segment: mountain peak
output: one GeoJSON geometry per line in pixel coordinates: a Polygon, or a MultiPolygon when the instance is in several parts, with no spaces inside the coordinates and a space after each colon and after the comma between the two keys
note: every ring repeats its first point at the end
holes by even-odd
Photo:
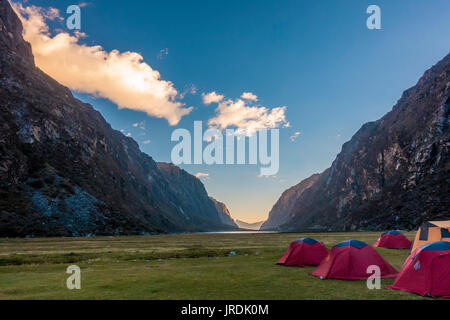
{"type": "Polygon", "coordinates": [[[34,66],[34,60],[30,44],[28,42],[24,41],[22,37],[23,27],[18,17],[15,13],[8,0],[0,0],[0,50],[1,54],[6,56],[10,59],[19,60],[19,63],[27,65],[34,66]]]}
{"type": "Polygon", "coordinates": [[[232,217],[226,205],[223,203],[210,196],[210,198],[213,202],[214,203],[220,218],[223,224],[230,225],[230,226],[238,228],[238,226],[235,222],[235,221],[232,217]]]}
{"type": "MultiPolygon", "coordinates": [[[[450,54],[424,73],[415,86],[405,91],[393,109],[379,120],[367,123],[345,144],[330,168],[326,170],[303,192],[290,198],[289,206],[285,205],[282,209],[272,213],[268,221],[276,221],[281,214],[285,220],[280,219],[270,227],[285,230],[335,230],[339,231],[397,229],[414,229],[425,221],[449,218],[450,197],[448,175],[449,170],[450,124],[450,54]]],[[[272,210],[280,206],[285,200],[288,190],[280,199],[272,210]]]]}
{"type": "Polygon", "coordinates": [[[93,107],[74,98],[70,90],[63,86],[34,66],[30,45],[22,39],[22,25],[8,1],[0,0],[0,105],[0,210],[0,236],[69,236],[127,234],[146,234],[154,232],[172,232],[226,230],[230,227],[221,222],[214,204],[209,198],[201,181],[172,165],[156,163],[151,157],[141,151],[134,140],[113,129],[93,107]]]}

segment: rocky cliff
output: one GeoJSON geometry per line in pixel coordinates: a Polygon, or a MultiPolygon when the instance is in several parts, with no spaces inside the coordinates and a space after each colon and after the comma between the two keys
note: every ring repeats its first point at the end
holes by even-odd
{"type": "MultiPolygon", "coordinates": [[[[229,223],[223,216],[222,212],[217,210],[217,202],[209,197],[202,182],[197,178],[191,175],[184,170],[172,164],[160,162],[156,164],[168,183],[168,187],[172,194],[177,197],[171,201],[177,201],[180,205],[180,212],[192,223],[203,230],[229,230],[237,226],[229,223]]],[[[226,206],[222,203],[220,203],[225,209],[228,213],[226,206]]]]}
{"type": "Polygon", "coordinates": [[[214,204],[209,198],[201,182],[184,171],[172,165],[156,163],[151,157],[141,152],[135,141],[112,129],[102,116],[89,105],[75,99],[69,89],[61,85],[35,67],[30,45],[23,40],[21,24],[7,0],[0,0],[0,236],[80,236],[90,234],[139,234],[143,233],[220,230],[228,228],[221,222],[214,204]]]}
{"type": "Polygon", "coordinates": [[[395,228],[414,229],[426,220],[450,219],[450,179],[449,146],[450,82],[450,55],[448,55],[425,73],[415,86],[405,91],[400,99],[390,112],[378,121],[367,123],[346,143],[330,168],[324,171],[310,187],[300,194],[289,213],[289,220],[279,227],[283,230],[374,230],[395,228]]]}
{"type": "Polygon", "coordinates": [[[213,202],[219,215],[221,222],[225,224],[233,227],[238,228],[238,225],[236,224],[229,211],[225,204],[217,200],[212,197],[209,198],[213,201],[213,202]]]}
{"type": "Polygon", "coordinates": [[[275,204],[269,213],[269,217],[267,221],[262,224],[261,230],[268,230],[277,229],[277,227],[289,221],[291,217],[290,214],[295,203],[302,193],[310,187],[318,180],[319,174],[315,174],[310,177],[304,180],[298,184],[294,186],[283,192],[283,193],[279,199],[275,204]]]}

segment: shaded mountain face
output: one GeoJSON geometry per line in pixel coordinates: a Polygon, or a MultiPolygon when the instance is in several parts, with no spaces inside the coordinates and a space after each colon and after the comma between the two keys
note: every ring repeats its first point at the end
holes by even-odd
{"type": "Polygon", "coordinates": [[[90,234],[135,234],[159,232],[203,231],[227,229],[221,222],[214,204],[209,198],[201,182],[183,170],[168,164],[158,164],[149,156],[141,152],[135,141],[112,129],[102,116],[89,105],[75,99],[69,89],[61,85],[35,67],[31,47],[22,39],[22,25],[7,0],[0,0],[0,236],[78,236],[90,234]]]}
{"type": "MultiPolygon", "coordinates": [[[[237,227],[224,219],[222,212],[218,211],[216,201],[209,197],[202,182],[197,178],[176,166],[172,164],[159,162],[157,166],[168,182],[168,187],[171,193],[177,197],[170,200],[175,203],[179,203],[181,212],[185,218],[202,230],[230,230],[229,226],[233,227],[237,227]]],[[[225,205],[221,203],[227,212],[228,211],[225,205]]]]}
{"type": "Polygon", "coordinates": [[[323,172],[312,185],[301,193],[290,210],[286,206],[288,221],[278,227],[283,230],[375,230],[396,228],[413,229],[428,220],[442,220],[450,218],[449,184],[450,186],[449,139],[450,88],[450,54],[426,72],[416,85],[404,92],[401,98],[391,111],[378,121],[365,124],[342,149],[330,168],[323,172]]]}
{"type": "Polygon", "coordinates": [[[233,227],[238,228],[238,225],[236,224],[229,211],[225,204],[217,200],[212,197],[209,198],[213,201],[213,202],[219,215],[221,222],[225,224],[233,227]]]}
{"type": "Polygon", "coordinates": [[[277,229],[277,227],[289,221],[291,217],[290,214],[295,203],[302,193],[309,188],[316,182],[319,177],[319,174],[315,174],[283,192],[283,193],[279,199],[275,204],[269,213],[268,220],[261,225],[261,230],[268,230],[277,229]]]}
{"type": "Polygon", "coordinates": [[[254,230],[260,230],[261,227],[264,222],[264,221],[257,222],[253,223],[249,223],[239,220],[235,220],[236,224],[241,228],[243,229],[254,230]]]}

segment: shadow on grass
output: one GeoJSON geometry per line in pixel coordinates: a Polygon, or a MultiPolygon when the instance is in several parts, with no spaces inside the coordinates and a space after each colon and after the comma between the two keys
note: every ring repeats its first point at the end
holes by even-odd
{"type": "MultiPolygon", "coordinates": [[[[188,248],[186,249],[168,252],[133,253],[119,252],[83,253],[76,253],[72,252],[65,254],[43,254],[39,255],[21,254],[14,254],[7,256],[0,256],[0,266],[17,265],[53,264],[64,264],[77,263],[96,260],[107,261],[114,261],[118,260],[123,261],[139,261],[163,259],[163,260],[172,259],[188,258],[215,257],[224,257],[229,255],[230,250],[220,249],[220,250],[200,248],[188,248]]],[[[235,250],[236,255],[245,254],[256,254],[256,252],[252,252],[248,250],[243,251],[235,250]]]]}

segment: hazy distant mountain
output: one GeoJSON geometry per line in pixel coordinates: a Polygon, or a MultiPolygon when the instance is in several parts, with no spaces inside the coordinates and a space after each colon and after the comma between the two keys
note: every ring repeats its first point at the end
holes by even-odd
{"type": "Polygon", "coordinates": [[[260,230],[261,227],[264,222],[265,221],[262,221],[254,223],[250,223],[244,222],[240,220],[235,220],[236,223],[239,227],[243,229],[256,230],[260,230]]]}
{"type": "Polygon", "coordinates": [[[221,222],[225,224],[233,227],[238,228],[238,225],[236,224],[229,211],[225,204],[217,200],[212,197],[209,198],[214,202],[214,203],[220,218],[221,222]]]}
{"type": "Polygon", "coordinates": [[[311,187],[317,180],[320,174],[315,174],[296,185],[283,192],[281,196],[269,213],[269,217],[267,221],[265,221],[261,227],[261,230],[268,230],[275,229],[279,226],[287,222],[291,218],[289,215],[296,201],[304,191],[311,187]]]}
{"type": "Polygon", "coordinates": [[[76,236],[90,234],[135,234],[148,232],[206,231],[230,228],[221,222],[214,203],[210,200],[201,181],[182,170],[169,164],[158,164],[149,156],[141,152],[135,141],[112,129],[102,116],[89,105],[74,98],[70,90],[46,75],[35,66],[31,46],[22,39],[22,25],[7,0],[0,0],[0,224],[0,236],[23,236],[27,235],[48,236],[76,236]]]}
{"type": "MultiPolygon", "coordinates": [[[[282,211],[289,219],[281,225],[271,224],[283,230],[370,230],[395,228],[410,229],[415,228],[426,220],[450,219],[450,164],[449,160],[450,68],[450,54],[427,71],[415,86],[405,91],[401,98],[391,111],[378,121],[367,123],[346,143],[330,168],[324,171],[309,188],[301,192],[288,212],[282,211]]],[[[275,217],[269,220],[274,221],[275,217]]]]}

